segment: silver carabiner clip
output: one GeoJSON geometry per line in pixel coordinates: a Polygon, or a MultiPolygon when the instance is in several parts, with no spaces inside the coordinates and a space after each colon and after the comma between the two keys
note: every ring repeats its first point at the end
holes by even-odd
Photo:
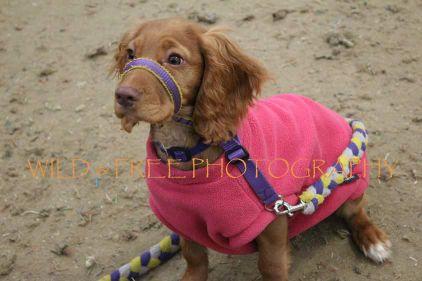
{"type": "Polygon", "coordinates": [[[274,204],[273,211],[274,211],[276,215],[286,215],[286,214],[290,217],[292,217],[294,214],[296,212],[304,209],[306,205],[301,199],[298,205],[291,205],[282,199],[278,199],[274,204]]]}

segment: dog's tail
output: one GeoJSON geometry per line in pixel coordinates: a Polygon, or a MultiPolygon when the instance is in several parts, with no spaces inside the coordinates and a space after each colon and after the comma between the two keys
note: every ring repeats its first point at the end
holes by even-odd
{"type": "Polygon", "coordinates": [[[100,279],[99,281],[131,281],[145,274],[159,265],[165,262],[175,255],[179,251],[180,247],[180,239],[179,234],[173,233],[164,238],[158,243],[132,260],[128,263],[122,266],[118,269],[100,279]]]}

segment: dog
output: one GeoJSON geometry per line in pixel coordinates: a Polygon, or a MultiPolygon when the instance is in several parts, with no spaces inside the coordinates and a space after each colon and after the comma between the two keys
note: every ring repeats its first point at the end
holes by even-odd
{"type": "MultiPolygon", "coordinates": [[[[122,76],[115,91],[115,114],[121,121],[122,129],[130,133],[138,122],[150,123],[150,136],[147,142],[147,159],[157,159],[148,163],[147,181],[151,196],[150,201],[152,209],[164,224],[182,236],[182,254],[188,264],[182,280],[206,280],[208,275],[207,247],[225,253],[243,254],[258,250],[258,268],[265,281],[288,280],[289,258],[289,238],[309,228],[334,212],[345,220],[350,228],[354,241],[367,257],[380,264],[390,257],[391,244],[387,235],[371,221],[365,210],[364,191],[368,184],[367,168],[361,163],[352,168],[360,177],[354,182],[341,184],[311,216],[290,212],[298,200],[297,194],[317,180],[322,173],[309,177],[310,166],[316,156],[325,162],[316,169],[322,172],[340,155],[352,136],[352,130],[347,122],[336,113],[307,98],[292,94],[279,95],[263,100],[257,100],[263,85],[271,76],[259,61],[248,55],[219,28],[208,29],[190,21],[174,18],[147,21],[136,26],[124,34],[115,53],[112,71],[122,76]],[[266,182],[270,190],[282,195],[269,207],[261,201],[240,168],[248,160],[253,157],[256,176],[266,182]],[[248,150],[234,166],[224,156],[234,152],[226,147],[232,142],[248,150]],[[266,159],[284,157],[266,170],[258,165],[258,158],[266,159]],[[296,165],[291,174],[281,176],[281,163],[292,162],[296,165]]],[[[364,153],[360,160],[367,160],[364,153]]]]}

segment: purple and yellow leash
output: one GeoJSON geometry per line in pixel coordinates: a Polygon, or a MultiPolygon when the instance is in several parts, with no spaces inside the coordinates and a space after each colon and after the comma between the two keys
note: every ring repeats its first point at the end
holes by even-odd
{"type": "Polygon", "coordinates": [[[159,265],[165,262],[175,255],[180,249],[180,238],[177,234],[173,233],[167,236],[158,243],[149,249],[133,259],[128,263],[122,266],[118,269],[114,271],[109,275],[103,277],[98,281],[131,281],[145,274],[159,265]]]}

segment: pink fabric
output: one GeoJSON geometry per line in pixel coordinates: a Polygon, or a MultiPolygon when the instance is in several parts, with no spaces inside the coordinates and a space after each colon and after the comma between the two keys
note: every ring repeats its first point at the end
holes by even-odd
{"type": "MultiPolygon", "coordinates": [[[[199,168],[194,171],[181,171],[164,163],[152,161],[147,165],[148,173],[147,183],[150,191],[150,204],[157,217],[169,228],[186,238],[223,253],[238,254],[250,253],[255,250],[254,239],[276,218],[274,214],[265,210],[262,204],[234,165],[227,165],[226,159],[222,157],[207,168],[199,168]]],[[[280,94],[267,99],[260,100],[253,106],[237,131],[241,142],[248,150],[262,172],[278,193],[283,195],[290,204],[297,204],[300,192],[320,178],[321,173],[317,170],[313,177],[313,163],[318,164],[325,161],[321,167],[322,171],[333,164],[349,143],[352,131],[347,122],[338,114],[308,98],[290,94],[280,94]],[[283,176],[286,170],[287,162],[291,170],[283,176]],[[309,169],[310,175],[306,176],[309,169]]],[[[368,169],[363,170],[365,166],[362,162],[353,168],[354,174],[361,175],[357,181],[337,187],[313,215],[308,216],[298,213],[289,220],[289,237],[293,237],[313,226],[330,215],[348,199],[355,199],[363,193],[367,186],[368,169]]],[[[147,159],[158,159],[150,140],[147,145],[147,159]]]]}

